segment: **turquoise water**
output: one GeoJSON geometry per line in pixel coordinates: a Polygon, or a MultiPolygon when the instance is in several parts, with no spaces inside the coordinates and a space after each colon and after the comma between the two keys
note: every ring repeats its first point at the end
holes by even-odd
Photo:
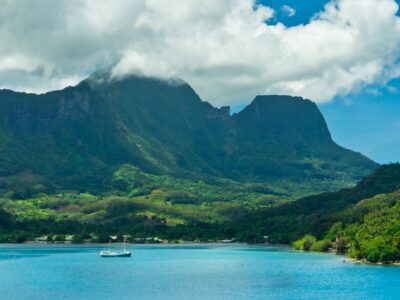
{"type": "Polygon", "coordinates": [[[133,245],[129,247],[133,252],[132,258],[100,258],[98,253],[102,246],[96,245],[73,246],[63,245],[0,245],[0,299],[185,299],[350,299],[400,299],[400,267],[359,265],[348,262],[344,263],[342,257],[330,254],[308,253],[296,252],[284,247],[251,246],[235,245],[224,246],[218,245],[187,245],[183,246],[163,245],[133,245]]]}

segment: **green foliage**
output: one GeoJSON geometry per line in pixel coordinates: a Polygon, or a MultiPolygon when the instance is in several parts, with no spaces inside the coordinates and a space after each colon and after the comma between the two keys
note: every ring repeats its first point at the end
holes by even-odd
{"type": "MultiPolygon", "coordinates": [[[[312,243],[311,250],[324,251],[331,246],[339,253],[348,252],[351,257],[367,260],[373,262],[380,262],[399,261],[400,239],[400,164],[393,164],[382,167],[361,181],[355,188],[343,190],[335,193],[327,193],[309,197],[275,207],[263,209],[239,219],[235,223],[239,238],[246,237],[241,233],[256,232],[260,228],[264,228],[264,234],[269,236],[269,242],[289,243],[294,241],[293,246],[298,249],[304,249],[305,240],[301,237],[308,233],[323,241],[312,243]],[[340,237],[339,242],[335,242],[337,233],[340,237]]],[[[307,241],[313,241],[310,237],[307,241]]]]}
{"type": "MultiPolygon", "coordinates": [[[[121,230],[141,233],[141,237],[146,237],[155,234],[168,238],[172,236],[177,239],[183,239],[178,234],[185,225],[184,237],[207,241],[211,239],[235,237],[237,233],[235,229],[222,224],[230,220],[237,219],[251,211],[264,207],[270,207],[287,201],[282,195],[272,194],[262,194],[266,191],[273,191],[264,184],[257,184],[257,188],[250,192],[249,185],[230,180],[216,179],[207,181],[184,179],[167,176],[152,175],[141,171],[134,167],[124,164],[120,169],[116,169],[114,178],[127,183],[124,187],[125,191],[120,190],[96,195],[74,191],[65,191],[50,195],[42,193],[28,199],[3,199],[1,205],[5,208],[3,221],[11,228],[27,228],[32,235],[31,239],[47,234],[52,241],[66,234],[74,234],[74,242],[82,242],[80,235],[83,227],[90,228],[96,232],[93,242],[102,238],[106,232],[114,233],[121,230]],[[199,224],[209,224],[199,230],[199,224]],[[137,190],[148,191],[142,194],[137,190]]],[[[256,235],[246,237],[251,242],[264,242],[261,229],[256,235]]]]}
{"type": "Polygon", "coordinates": [[[117,198],[113,199],[108,200],[106,211],[108,215],[108,216],[113,217],[122,216],[120,215],[134,211],[138,209],[138,206],[134,203],[128,200],[121,199],[117,198]]]}
{"type": "Polygon", "coordinates": [[[337,235],[338,233],[340,237],[341,236],[344,228],[344,224],[341,221],[334,223],[330,228],[326,234],[324,238],[330,241],[335,241],[337,235]]]}
{"type": "Polygon", "coordinates": [[[124,191],[130,191],[134,189],[150,183],[151,179],[149,175],[146,174],[138,168],[128,164],[123,164],[118,170],[114,172],[112,182],[113,186],[117,189],[124,191]]]}
{"type": "Polygon", "coordinates": [[[65,235],[61,234],[57,234],[56,236],[55,234],[54,241],[57,242],[64,242],[66,239],[65,235]]]}
{"type": "Polygon", "coordinates": [[[299,250],[310,251],[312,247],[316,242],[316,238],[313,236],[309,235],[305,235],[305,236],[298,240],[292,243],[292,245],[295,249],[299,250]]]}
{"type": "Polygon", "coordinates": [[[15,231],[11,232],[7,231],[8,232],[0,232],[0,243],[22,243],[27,241],[30,237],[27,233],[20,231],[15,231]]]}
{"type": "Polygon", "coordinates": [[[399,244],[400,228],[400,190],[393,193],[381,195],[361,201],[354,207],[348,208],[352,212],[362,211],[365,214],[361,222],[357,224],[349,223],[344,231],[344,236],[350,240],[351,245],[349,253],[352,257],[363,259],[373,262],[384,262],[400,260],[399,244]]]}
{"type": "Polygon", "coordinates": [[[321,240],[313,243],[310,248],[311,251],[325,252],[329,251],[332,247],[332,242],[329,240],[321,240]]]}
{"type": "Polygon", "coordinates": [[[350,257],[356,259],[361,259],[362,257],[360,250],[356,248],[352,247],[350,247],[348,251],[349,258],[350,257]]]}
{"type": "Polygon", "coordinates": [[[375,172],[359,182],[355,188],[342,190],[332,193],[325,193],[304,198],[275,207],[262,209],[257,211],[242,218],[235,222],[236,226],[242,228],[250,228],[255,231],[261,227],[267,228],[269,232],[265,233],[270,236],[270,240],[279,243],[290,243],[300,238],[307,233],[314,235],[319,239],[325,239],[334,240],[337,232],[342,232],[345,225],[362,222],[365,215],[372,210],[379,209],[379,207],[391,205],[397,201],[395,197],[385,198],[387,197],[378,195],[393,192],[400,188],[400,164],[392,164],[380,168],[375,172]],[[375,200],[363,202],[361,201],[374,196],[379,197],[375,200]]]}
{"type": "Polygon", "coordinates": [[[382,237],[376,237],[366,242],[364,242],[361,248],[361,257],[366,259],[370,262],[386,262],[395,261],[400,259],[400,252],[398,248],[394,245],[389,243],[382,237]]]}
{"type": "Polygon", "coordinates": [[[173,204],[189,204],[198,203],[200,199],[196,198],[190,194],[182,191],[177,191],[171,193],[166,196],[166,201],[167,201],[173,204]]]}
{"type": "MultiPolygon", "coordinates": [[[[400,190],[393,193],[385,194],[381,194],[369,199],[365,199],[343,211],[340,215],[346,223],[340,223],[339,227],[337,222],[328,232],[333,232],[341,230],[342,240],[346,240],[351,245],[349,251],[349,256],[359,259],[365,259],[371,262],[390,262],[400,260],[400,249],[399,245],[400,227],[400,190]],[[350,215],[357,216],[354,220],[346,217],[350,215]]],[[[343,247],[340,251],[345,252],[347,248],[343,247]]]]}

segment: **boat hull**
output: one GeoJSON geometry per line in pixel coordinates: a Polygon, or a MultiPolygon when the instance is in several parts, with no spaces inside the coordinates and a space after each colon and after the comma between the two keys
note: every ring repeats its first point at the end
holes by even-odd
{"type": "Polygon", "coordinates": [[[129,252],[117,253],[111,252],[113,253],[100,253],[100,256],[103,257],[131,257],[131,253],[129,252]]]}

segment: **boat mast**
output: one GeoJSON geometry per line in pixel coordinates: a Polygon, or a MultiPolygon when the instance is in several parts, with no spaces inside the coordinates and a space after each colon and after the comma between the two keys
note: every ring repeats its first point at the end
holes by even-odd
{"type": "Polygon", "coordinates": [[[128,252],[126,249],[126,239],[130,237],[130,235],[123,235],[123,249],[124,253],[128,252]]]}
{"type": "Polygon", "coordinates": [[[124,235],[123,244],[123,248],[124,254],[126,251],[126,245],[125,244],[126,238],[124,235]]]}

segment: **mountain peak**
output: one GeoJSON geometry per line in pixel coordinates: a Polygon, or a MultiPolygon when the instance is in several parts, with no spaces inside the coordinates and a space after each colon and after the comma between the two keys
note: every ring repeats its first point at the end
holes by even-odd
{"type": "Polygon", "coordinates": [[[273,95],[271,96],[257,96],[245,109],[235,116],[236,120],[244,126],[254,131],[257,131],[264,135],[271,136],[272,133],[277,139],[284,138],[289,138],[293,141],[297,140],[298,142],[315,144],[315,142],[321,143],[331,142],[331,136],[326,123],[320,111],[314,102],[298,97],[273,95]]]}
{"type": "Polygon", "coordinates": [[[312,102],[309,100],[307,100],[299,96],[281,95],[257,95],[252,102],[259,103],[265,102],[284,101],[307,101],[312,102]]]}
{"type": "Polygon", "coordinates": [[[270,110],[276,112],[276,110],[280,110],[287,111],[287,109],[292,110],[305,109],[318,110],[318,109],[315,103],[307,99],[301,97],[284,95],[257,95],[247,108],[259,110],[262,109],[270,110]]]}
{"type": "Polygon", "coordinates": [[[258,95],[241,113],[245,115],[248,114],[253,114],[257,119],[266,118],[270,118],[275,119],[280,118],[282,114],[286,116],[288,113],[290,117],[297,118],[302,116],[307,117],[311,114],[314,114],[314,117],[323,118],[317,107],[315,103],[309,100],[298,97],[282,95],[258,95]]]}

